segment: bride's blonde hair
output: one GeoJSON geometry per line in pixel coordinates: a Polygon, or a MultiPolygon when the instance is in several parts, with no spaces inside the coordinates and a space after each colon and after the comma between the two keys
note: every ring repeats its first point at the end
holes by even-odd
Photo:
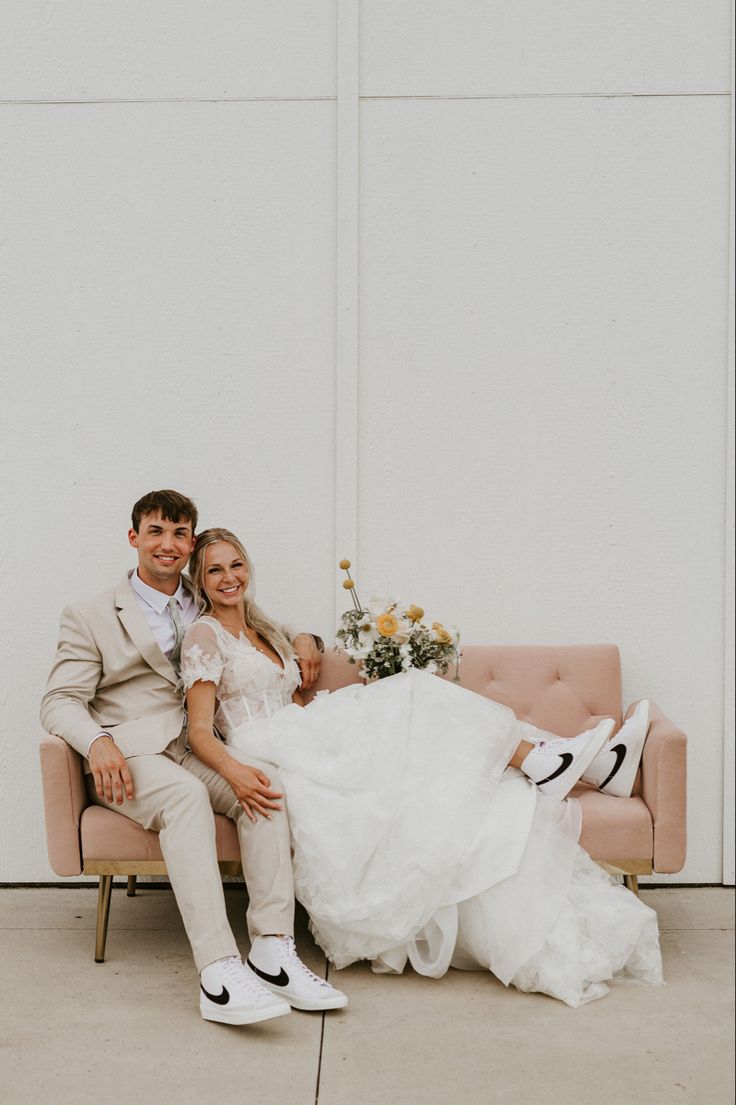
{"type": "Polygon", "coordinates": [[[189,573],[194,589],[195,596],[200,608],[200,613],[208,614],[214,609],[204,587],[205,559],[205,551],[208,546],[220,542],[225,542],[234,547],[238,555],[244,562],[248,570],[249,581],[243,600],[245,623],[269,644],[286,662],[295,655],[294,650],[282,627],[267,617],[254,602],[255,586],[254,566],[244,546],[232,532],[223,528],[209,528],[198,535],[189,562],[189,573]]]}

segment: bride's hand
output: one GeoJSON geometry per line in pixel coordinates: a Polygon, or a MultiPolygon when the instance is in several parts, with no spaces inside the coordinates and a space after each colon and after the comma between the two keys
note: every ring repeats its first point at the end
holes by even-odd
{"type": "Polygon", "coordinates": [[[282,807],[277,800],[283,798],[283,794],[271,790],[269,778],[261,771],[251,766],[234,761],[222,773],[230,785],[249,819],[254,823],[257,819],[256,814],[260,813],[264,818],[271,819],[271,811],[280,811],[282,807]]]}

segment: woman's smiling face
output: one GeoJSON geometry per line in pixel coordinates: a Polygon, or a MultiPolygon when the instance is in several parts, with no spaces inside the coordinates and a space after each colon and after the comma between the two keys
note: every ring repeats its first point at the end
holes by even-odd
{"type": "Polygon", "coordinates": [[[234,546],[226,541],[212,543],[205,549],[204,558],[203,584],[205,592],[215,611],[219,608],[224,611],[241,605],[249,582],[249,574],[247,565],[234,546]]]}

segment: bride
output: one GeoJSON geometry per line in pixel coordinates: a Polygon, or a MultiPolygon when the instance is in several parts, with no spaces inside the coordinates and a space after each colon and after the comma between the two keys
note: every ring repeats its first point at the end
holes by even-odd
{"type": "MultiPolygon", "coordinates": [[[[656,914],[622,886],[613,882],[578,845],[582,814],[577,800],[560,801],[583,774],[605,778],[606,743],[614,724],[609,720],[577,738],[534,742],[510,709],[423,671],[412,670],[368,685],[354,684],[332,693],[321,693],[305,708],[299,690],[300,672],[286,636],[253,602],[253,570],[242,543],[226,529],[210,529],[198,535],[189,569],[203,613],[188,629],[182,649],[181,676],[187,695],[190,747],[196,756],[228,780],[250,819],[272,816],[285,802],[264,773],[241,762],[244,754],[278,767],[288,798],[296,893],[308,911],[315,939],[338,968],[365,957],[376,972],[401,972],[408,962],[420,973],[439,978],[450,967],[491,970],[505,985],[546,993],[574,1007],[603,996],[612,977],[626,975],[657,985],[662,979],[656,914]]],[[[626,738],[630,790],[646,732],[646,723],[638,718],[626,738]]]]}

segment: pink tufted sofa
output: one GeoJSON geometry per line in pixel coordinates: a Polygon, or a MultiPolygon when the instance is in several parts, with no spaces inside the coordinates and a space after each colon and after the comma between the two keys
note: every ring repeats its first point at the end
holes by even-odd
{"type": "MultiPolygon", "coordinates": [[[[629,886],[636,891],[638,875],[655,872],[672,873],[683,868],[686,846],[686,736],[652,703],[650,730],[632,798],[612,798],[580,783],[573,792],[583,806],[582,846],[607,870],[624,876],[629,886]]],[[[460,674],[463,685],[511,707],[520,719],[563,736],[572,736],[605,717],[613,716],[619,726],[622,721],[620,656],[614,645],[575,646],[465,646],[460,674]]],[[[144,829],[122,814],[89,803],[80,756],[58,737],[46,736],[40,749],[49,862],[58,876],[98,875],[99,883],[95,960],[101,962],[104,957],[113,876],[128,876],[128,894],[134,894],[137,874],[166,875],[157,832],[144,829]]],[[[223,874],[241,874],[238,844],[233,822],[216,815],[218,857],[223,874]]],[[[335,689],[359,680],[357,668],[330,652],[324,658],[320,680],[307,697],[322,689],[335,689]]]]}

